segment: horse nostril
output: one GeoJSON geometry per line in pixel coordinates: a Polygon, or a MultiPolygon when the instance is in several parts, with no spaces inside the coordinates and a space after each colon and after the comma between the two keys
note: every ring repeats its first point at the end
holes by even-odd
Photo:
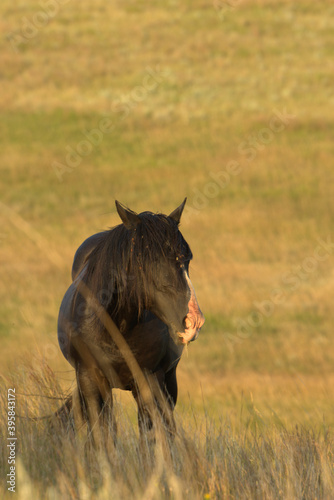
{"type": "Polygon", "coordinates": [[[193,323],[189,317],[187,315],[184,320],[184,325],[186,330],[191,328],[193,327],[193,323]]]}

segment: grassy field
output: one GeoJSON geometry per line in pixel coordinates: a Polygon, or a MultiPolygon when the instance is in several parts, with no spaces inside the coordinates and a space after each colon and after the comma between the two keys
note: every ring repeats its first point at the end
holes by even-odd
{"type": "MultiPolygon", "coordinates": [[[[181,389],[176,414],[203,465],[200,476],[205,487],[189,489],[187,498],[333,498],[332,427],[334,423],[334,354],[333,325],[334,261],[333,80],[333,6],[330,0],[321,3],[262,0],[170,2],[114,1],[42,2],[2,0],[0,8],[1,39],[0,148],[0,304],[1,374],[14,377],[18,394],[31,386],[19,370],[24,360],[36,355],[51,367],[61,388],[68,391],[75,377],[59,350],[55,334],[59,304],[69,283],[73,252],[88,235],[119,223],[113,200],[117,199],[136,211],[149,210],[168,213],[188,197],[181,228],[195,255],[190,272],[206,322],[201,335],[180,361],[178,380],[181,389]],[[318,471],[305,491],[298,489],[308,470],[318,471]],[[243,467],[240,453],[252,460],[243,467]],[[239,451],[227,457],[226,452],[236,446],[239,451]],[[244,491],[237,488],[238,480],[246,485],[244,491]],[[298,468],[300,482],[293,483],[298,468]]],[[[182,498],[187,476],[177,472],[185,447],[179,446],[173,466],[171,493],[163,489],[145,491],[143,478],[120,485],[119,497],[135,492],[148,498],[182,498]]],[[[39,495],[57,461],[45,472],[36,473],[39,495]]],[[[133,420],[133,405],[129,398],[120,396],[122,402],[133,420]]],[[[23,443],[22,458],[29,462],[29,442],[23,443]]],[[[53,487],[59,494],[60,475],[53,487]]],[[[22,423],[21,438],[29,433],[22,423]]],[[[3,391],[13,382],[5,378],[3,391]]]]}

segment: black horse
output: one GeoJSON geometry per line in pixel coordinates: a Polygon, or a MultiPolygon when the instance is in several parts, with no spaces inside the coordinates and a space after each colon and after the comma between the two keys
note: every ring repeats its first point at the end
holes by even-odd
{"type": "MultiPolygon", "coordinates": [[[[61,304],[58,322],[58,338],[60,347],[65,357],[76,370],[77,389],[65,405],[67,410],[72,409],[80,422],[87,421],[93,432],[94,439],[99,440],[101,423],[110,425],[112,418],[112,388],[119,388],[132,391],[138,405],[138,422],[141,430],[152,428],[152,412],[147,398],[143,397],[144,387],[142,380],[150,374],[165,397],[171,414],[177,399],[176,368],[185,345],[196,339],[204,321],[189,275],[189,263],[192,258],[191,250],[178,228],[186,200],[168,216],[146,212],[138,214],[126,208],[116,201],[116,207],[123,224],[94,235],[84,241],[75,254],[72,271],[73,282],[67,291],[61,304]]],[[[163,405],[159,404],[157,392],[153,390],[158,408],[163,415],[163,405]]],[[[173,418],[167,424],[173,429],[173,418]]]]}

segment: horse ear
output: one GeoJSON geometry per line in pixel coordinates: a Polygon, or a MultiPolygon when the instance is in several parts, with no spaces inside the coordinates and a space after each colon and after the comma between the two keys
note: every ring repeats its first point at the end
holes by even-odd
{"type": "Polygon", "coordinates": [[[173,211],[169,216],[171,218],[177,222],[178,225],[180,222],[181,217],[187,198],[185,198],[182,204],[173,211]]]}
{"type": "Polygon", "coordinates": [[[127,229],[134,229],[140,221],[140,219],[138,215],[134,212],[127,208],[126,208],[122,205],[116,200],[115,202],[117,211],[124,225],[127,229]]]}

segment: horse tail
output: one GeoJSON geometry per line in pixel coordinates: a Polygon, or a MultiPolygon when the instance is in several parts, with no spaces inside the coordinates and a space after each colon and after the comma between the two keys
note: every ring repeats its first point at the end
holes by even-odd
{"type": "Polygon", "coordinates": [[[73,406],[73,400],[72,395],[69,395],[61,407],[49,417],[60,421],[62,425],[67,425],[71,419],[73,406]]]}
{"type": "Polygon", "coordinates": [[[38,417],[36,416],[23,415],[17,414],[17,418],[23,420],[28,420],[37,423],[43,421],[47,421],[52,427],[55,422],[59,422],[63,428],[64,427],[73,426],[73,399],[71,394],[66,399],[62,406],[57,410],[53,413],[38,417]]]}

